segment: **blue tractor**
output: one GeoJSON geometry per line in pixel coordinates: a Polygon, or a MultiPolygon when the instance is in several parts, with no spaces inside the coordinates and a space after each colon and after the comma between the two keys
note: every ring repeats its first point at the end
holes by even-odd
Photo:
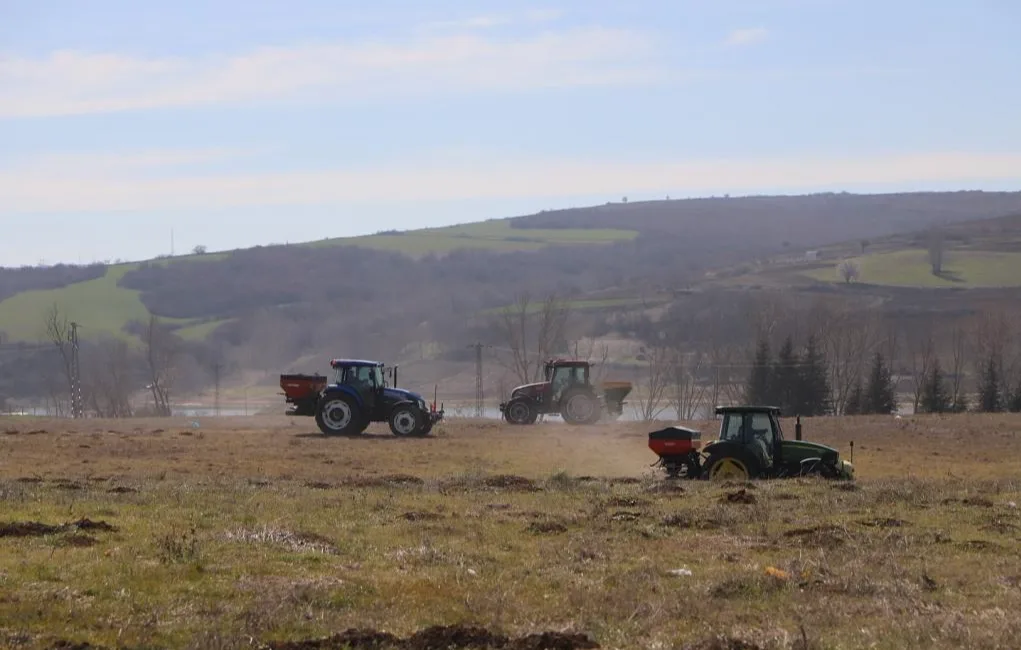
{"type": "Polygon", "coordinates": [[[350,359],[335,359],[330,362],[335,374],[331,383],[323,375],[284,374],[279,378],[287,403],[292,404],[288,415],[314,416],[320,430],[326,435],[359,435],[373,422],[387,422],[393,434],[404,437],[428,435],[436,422],[443,418],[443,409],[436,411],[435,404],[429,405],[420,394],[396,388],[396,367],[386,369],[382,362],[350,359]],[[386,375],[393,379],[393,387],[387,385],[386,375]]]}

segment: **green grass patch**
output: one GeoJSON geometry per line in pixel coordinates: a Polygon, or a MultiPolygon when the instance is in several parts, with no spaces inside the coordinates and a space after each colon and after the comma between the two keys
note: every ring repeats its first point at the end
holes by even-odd
{"type": "Polygon", "coordinates": [[[188,341],[201,341],[207,339],[217,328],[233,319],[215,319],[181,327],[175,330],[175,334],[181,338],[188,341]]]}
{"type": "Polygon", "coordinates": [[[503,252],[536,250],[552,245],[599,245],[631,240],[638,236],[638,231],[610,229],[531,229],[511,228],[511,220],[492,220],[484,222],[447,227],[356,237],[327,239],[307,244],[315,247],[348,245],[402,253],[415,257],[420,257],[430,254],[443,254],[460,249],[477,249],[503,252]]]}
{"type": "MultiPolygon", "coordinates": [[[[927,288],[945,288],[1012,287],[1021,286],[1021,253],[966,250],[952,250],[944,253],[943,273],[939,276],[932,274],[927,251],[922,249],[911,249],[852,258],[860,264],[861,274],[858,282],[876,285],[927,288]]],[[[805,271],[800,274],[823,282],[841,282],[837,270],[838,264],[828,267],[805,271]]]]}

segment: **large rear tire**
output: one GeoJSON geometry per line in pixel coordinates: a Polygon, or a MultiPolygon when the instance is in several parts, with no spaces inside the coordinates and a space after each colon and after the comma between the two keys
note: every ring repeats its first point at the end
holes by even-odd
{"type": "Polygon", "coordinates": [[[342,394],[328,395],[321,399],[317,405],[315,418],[320,431],[326,436],[343,435],[356,435],[362,433],[367,426],[356,402],[350,396],[342,394]]]}
{"type": "Polygon", "coordinates": [[[585,391],[576,391],[566,394],[562,401],[561,415],[565,422],[577,425],[597,423],[601,414],[599,401],[594,395],[585,391]]]}
{"type": "Polygon", "coordinates": [[[530,425],[535,423],[538,417],[537,410],[529,399],[517,398],[511,400],[504,408],[504,419],[509,423],[515,425],[530,425]]]}
{"type": "Polygon", "coordinates": [[[753,456],[736,450],[731,451],[727,450],[716,454],[711,454],[704,465],[703,477],[711,481],[724,481],[728,480],[745,481],[758,477],[760,473],[759,467],[753,456]]]}

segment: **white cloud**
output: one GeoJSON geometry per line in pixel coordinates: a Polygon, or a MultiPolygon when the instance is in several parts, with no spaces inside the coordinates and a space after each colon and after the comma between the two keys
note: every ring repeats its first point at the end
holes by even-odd
{"type": "Polygon", "coordinates": [[[419,28],[424,31],[486,29],[517,24],[536,24],[552,22],[563,16],[563,11],[555,9],[532,9],[521,13],[480,15],[458,20],[449,20],[429,22],[419,28]]]}
{"type": "Polygon", "coordinates": [[[748,28],[736,29],[730,32],[724,42],[725,45],[733,47],[750,45],[758,43],[768,39],[769,33],[767,29],[760,27],[748,28]]]}
{"type": "Polygon", "coordinates": [[[654,60],[655,48],[647,34],[624,29],[577,28],[513,37],[486,37],[473,33],[416,37],[394,42],[362,41],[261,48],[232,56],[196,58],[143,58],[75,51],[57,51],[42,59],[0,58],[0,118],[65,115],[269,100],[339,101],[399,95],[467,91],[515,91],[549,87],[653,82],[664,72],[654,60]]]}
{"type": "Polygon", "coordinates": [[[102,157],[99,166],[81,157],[77,169],[68,164],[72,157],[60,157],[53,165],[42,159],[0,171],[0,203],[8,213],[61,212],[78,213],[121,210],[194,210],[252,206],[344,205],[353,202],[375,202],[562,197],[585,195],[618,195],[641,192],[708,195],[727,192],[798,191],[869,184],[962,183],[997,180],[1021,181],[1021,153],[1005,154],[954,152],[855,158],[820,158],[651,161],[642,164],[568,159],[510,160],[497,156],[439,158],[433,165],[423,162],[380,167],[269,173],[154,173],[155,166],[228,155],[220,151],[183,151],[102,157]],[[139,169],[138,159],[149,166],[139,169]]]}

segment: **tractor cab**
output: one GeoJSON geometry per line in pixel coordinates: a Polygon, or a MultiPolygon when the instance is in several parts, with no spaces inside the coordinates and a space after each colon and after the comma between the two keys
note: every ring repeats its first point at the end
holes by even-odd
{"type": "Polygon", "coordinates": [[[582,361],[571,361],[558,359],[549,361],[545,364],[544,373],[545,381],[550,387],[545,391],[547,400],[554,404],[559,402],[565,390],[576,385],[588,386],[589,382],[590,368],[589,363],[582,361]]]}
{"type": "Polygon", "coordinates": [[[747,450],[755,459],[757,467],[767,470],[781,460],[783,436],[779,420],[780,409],[775,407],[741,406],[739,407],[721,407],[716,409],[716,413],[723,415],[720,430],[719,442],[731,443],[747,450]]]}
{"type": "Polygon", "coordinates": [[[374,408],[377,397],[386,386],[383,369],[383,364],[379,362],[362,360],[335,359],[330,362],[334,372],[333,384],[339,386],[347,386],[353,388],[361,397],[368,408],[374,408]]]}

